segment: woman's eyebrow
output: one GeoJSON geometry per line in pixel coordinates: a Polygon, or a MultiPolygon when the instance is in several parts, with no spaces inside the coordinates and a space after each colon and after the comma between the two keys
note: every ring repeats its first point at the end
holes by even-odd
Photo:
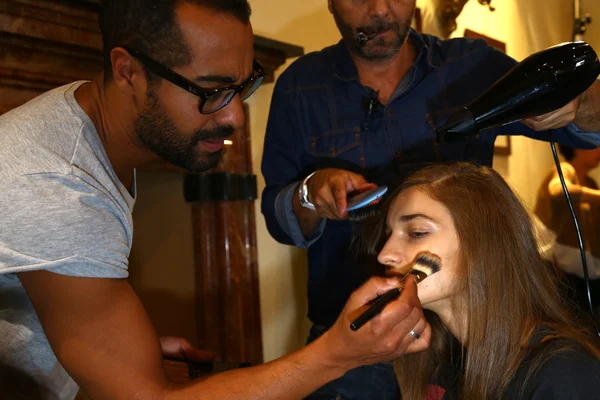
{"type": "Polygon", "coordinates": [[[403,222],[408,222],[417,218],[423,218],[429,220],[433,222],[436,222],[435,219],[424,214],[418,213],[414,213],[416,214],[411,214],[403,215],[400,217],[400,221],[403,222]]]}

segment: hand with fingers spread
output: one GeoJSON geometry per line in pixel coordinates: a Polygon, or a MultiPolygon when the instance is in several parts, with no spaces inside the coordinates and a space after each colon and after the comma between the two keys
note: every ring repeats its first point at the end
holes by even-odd
{"type": "Polygon", "coordinates": [[[422,351],[428,348],[431,335],[431,328],[425,319],[417,295],[417,286],[413,279],[409,279],[404,282],[404,289],[398,298],[386,306],[380,314],[375,317],[356,332],[350,329],[350,324],[354,319],[368,308],[369,302],[391,289],[399,286],[399,278],[382,278],[376,277],[371,279],[353,293],[335,324],[319,339],[328,343],[324,347],[327,351],[326,357],[334,364],[346,366],[350,368],[391,360],[403,354],[422,351]]]}

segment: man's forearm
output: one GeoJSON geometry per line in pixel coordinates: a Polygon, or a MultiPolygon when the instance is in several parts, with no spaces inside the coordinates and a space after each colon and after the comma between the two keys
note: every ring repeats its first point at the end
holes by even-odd
{"type": "Polygon", "coordinates": [[[285,399],[298,399],[303,398],[326,383],[343,375],[348,369],[328,361],[323,355],[327,353],[321,341],[318,340],[295,352],[274,361],[254,367],[229,371],[215,375],[198,382],[169,390],[165,398],[166,400],[213,399],[225,400],[232,399],[256,400],[285,399]]]}
{"type": "MultiPolygon", "coordinates": [[[[593,204],[600,204],[600,190],[595,189],[572,183],[570,181],[566,181],[566,186],[572,200],[578,203],[581,202],[585,202],[593,204]]],[[[564,196],[563,189],[561,184],[559,178],[555,178],[550,182],[548,187],[551,198],[563,200],[564,196]]]]}
{"type": "Polygon", "coordinates": [[[301,230],[303,235],[307,237],[313,233],[318,227],[322,219],[315,210],[311,210],[301,206],[299,198],[299,186],[294,193],[292,201],[292,209],[298,221],[301,230]]]}
{"type": "Polygon", "coordinates": [[[581,97],[580,104],[575,118],[573,122],[584,131],[589,132],[600,132],[600,82],[596,81],[592,86],[585,91],[581,97]]]}

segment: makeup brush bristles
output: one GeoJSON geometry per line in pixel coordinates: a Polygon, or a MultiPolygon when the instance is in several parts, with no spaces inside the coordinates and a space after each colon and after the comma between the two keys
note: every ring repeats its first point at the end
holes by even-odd
{"type": "Polygon", "coordinates": [[[403,289],[403,280],[410,275],[415,276],[417,283],[440,270],[441,266],[441,261],[439,257],[429,252],[423,252],[418,255],[413,263],[413,267],[400,281],[400,286],[390,290],[380,296],[370,305],[368,309],[355,319],[350,325],[351,331],[356,331],[374,317],[381,312],[386,305],[398,297],[403,289]]]}
{"type": "Polygon", "coordinates": [[[414,262],[413,267],[409,273],[415,275],[417,280],[417,283],[439,271],[441,267],[441,260],[438,256],[428,252],[423,252],[417,256],[414,262]]]}

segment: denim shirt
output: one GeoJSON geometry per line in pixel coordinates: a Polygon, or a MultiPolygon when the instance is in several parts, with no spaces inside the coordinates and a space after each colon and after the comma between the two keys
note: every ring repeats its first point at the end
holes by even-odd
{"type": "Polygon", "coordinates": [[[504,133],[521,134],[541,140],[553,140],[578,148],[593,148],[594,134],[584,133],[572,124],[566,128],[547,132],[536,132],[519,123],[484,132],[474,139],[440,145],[435,144],[435,129],[446,122],[450,115],[471,102],[515,65],[516,61],[482,41],[461,38],[444,41],[412,30],[408,38],[416,48],[417,56],[412,67],[398,86],[386,105],[376,105],[370,112],[364,99],[377,99],[374,89],[362,85],[348,49],[342,42],[302,57],[292,64],[277,81],[272,100],[264,146],[262,170],[266,183],[262,198],[262,209],[269,232],[278,242],[308,248],[309,270],[308,295],[309,309],[308,316],[315,324],[330,326],[340,313],[350,293],[369,277],[368,270],[363,263],[357,261],[349,249],[354,227],[347,221],[323,220],[316,231],[308,237],[303,237],[292,209],[292,196],[298,184],[311,172],[325,168],[341,168],[362,174],[370,182],[387,183],[384,178],[391,165],[424,162],[468,160],[491,166],[495,137],[504,133]]]}

